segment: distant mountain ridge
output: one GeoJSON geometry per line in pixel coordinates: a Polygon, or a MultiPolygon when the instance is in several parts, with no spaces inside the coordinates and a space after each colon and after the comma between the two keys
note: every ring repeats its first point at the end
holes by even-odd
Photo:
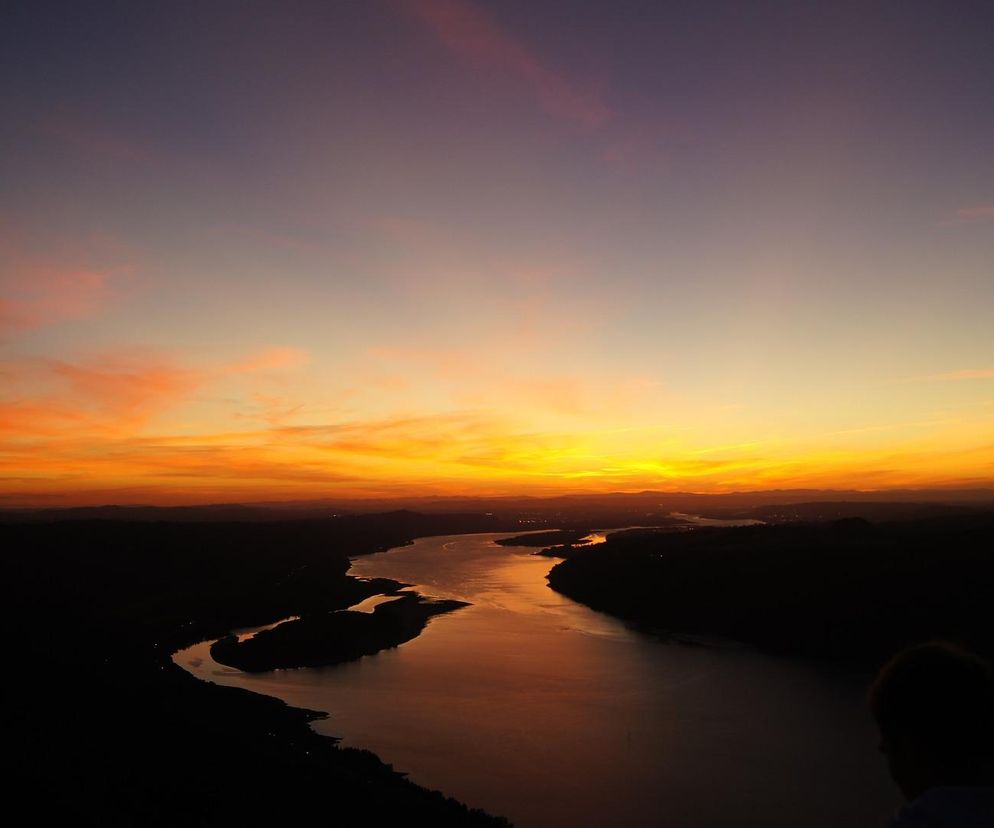
{"type": "Polygon", "coordinates": [[[795,519],[819,519],[808,504],[878,505],[874,512],[882,512],[884,504],[892,504],[899,512],[901,505],[916,504],[951,507],[994,506],[994,487],[963,489],[898,489],[874,491],[801,489],[711,494],[687,492],[644,491],[601,494],[573,494],[545,497],[523,496],[480,497],[472,496],[434,496],[374,499],[334,499],[169,506],[112,504],[93,506],[0,509],[0,522],[104,519],[137,521],[232,522],[312,519],[407,510],[425,514],[482,513],[557,516],[569,519],[585,515],[590,524],[613,516],[646,517],[672,511],[726,515],[745,515],[761,517],[776,507],[791,506],[798,515],[795,519]]]}

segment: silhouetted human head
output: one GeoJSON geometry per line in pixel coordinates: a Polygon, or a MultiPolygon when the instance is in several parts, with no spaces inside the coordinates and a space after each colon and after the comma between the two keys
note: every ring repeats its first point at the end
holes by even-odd
{"type": "Polygon", "coordinates": [[[907,799],[914,799],[930,788],[940,785],[984,784],[994,756],[994,671],[988,662],[956,646],[938,642],[918,646],[900,653],[882,668],[870,691],[869,702],[882,736],[881,749],[886,755],[892,776],[907,799]]]}

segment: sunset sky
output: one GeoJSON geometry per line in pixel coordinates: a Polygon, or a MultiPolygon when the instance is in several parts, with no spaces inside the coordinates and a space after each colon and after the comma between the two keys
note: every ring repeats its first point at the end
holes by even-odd
{"type": "Polygon", "coordinates": [[[606,2],[547,0],[365,0],[354,2],[38,2],[6,5],[0,27],[0,505],[217,502],[433,494],[540,494],[651,489],[705,492],[798,487],[994,486],[994,2],[606,2]]]}

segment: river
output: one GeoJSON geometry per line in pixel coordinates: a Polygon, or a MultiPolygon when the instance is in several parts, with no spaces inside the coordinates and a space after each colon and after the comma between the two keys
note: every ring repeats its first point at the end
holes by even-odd
{"type": "Polygon", "coordinates": [[[862,698],[866,681],[826,666],[764,656],[742,648],[672,645],[627,628],[623,623],[571,601],[548,588],[545,576],[555,561],[530,554],[533,549],[495,545],[496,534],[429,537],[386,552],[355,559],[351,573],[359,577],[387,577],[408,583],[423,594],[469,602],[471,606],[432,619],[421,636],[397,648],[336,667],[243,674],[211,660],[208,641],[175,654],[175,661],[198,677],[279,697],[292,705],[331,712],[330,718],[313,723],[315,730],[342,738],[344,745],[368,748],[419,783],[511,820],[518,826],[666,826],[670,828],[724,828],[731,825],[879,828],[896,803],[862,698]]]}

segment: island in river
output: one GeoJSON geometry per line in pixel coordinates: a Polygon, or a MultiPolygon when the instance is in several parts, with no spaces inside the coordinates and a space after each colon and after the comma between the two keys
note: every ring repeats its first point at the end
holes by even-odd
{"type": "MultiPolygon", "coordinates": [[[[495,540],[496,545],[508,546],[539,547],[533,554],[546,557],[559,558],[569,557],[575,549],[589,545],[594,539],[592,533],[586,529],[564,529],[545,532],[536,532],[495,540]]],[[[602,540],[604,536],[597,536],[597,541],[602,540]]]]}
{"type": "Polygon", "coordinates": [[[414,593],[401,593],[392,601],[381,603],[370,613],[345,610],[312,615],[287,621],[241,640],[235,635],[228,635],[215,642],[210,649],[211,657],[218,662],[246,672],[258,672],[289,668],[327,666],[352,660],[397,646],[419,635],[431,617],[467,606],[465,602],[450,600],[431,600],[414,593]]]}

